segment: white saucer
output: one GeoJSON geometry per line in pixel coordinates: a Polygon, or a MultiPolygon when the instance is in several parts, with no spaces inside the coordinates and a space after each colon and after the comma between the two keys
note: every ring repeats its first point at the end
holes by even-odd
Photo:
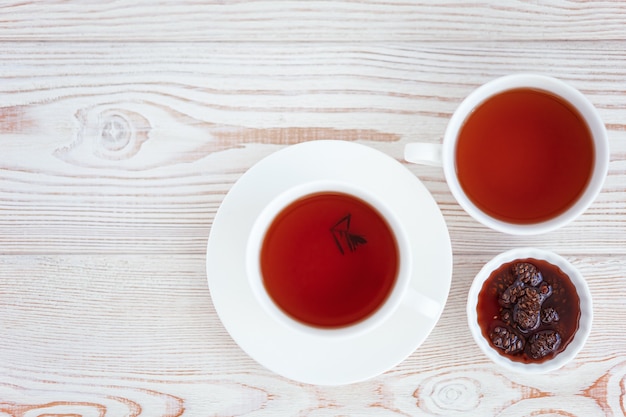
{"type": "Polygon", "coordinates": [[[441,314],[449,293],[452,271],[452,250],[447,228],[438,206],[424,185],[398,161],[370,147],[345,141],[313,141],[290,146],[270,155],[253,166],[239,179],[226,196],[215,217],[208,241],[206,266],[209,286],[215,308],[224,326],[239,346],[257,362],[278,374],[300,382],[321,385],[341,385],[365,380],[389,370],[407,358],[430,334],[441,314]],[[409,306],[403,304],[380,326],[367,333],[344,339],[322,338],[293,332],[270,318],[252,293],[246,275],[245,256],[248,235],[258,214],[269,202],[286,189],[305,182],[332,179],[349,182],[379,196],[388,204],[406,229],[414,255],[414,270],[410,285],[440,304],[441,308],[435,317],[427,318],[409,306]]]}

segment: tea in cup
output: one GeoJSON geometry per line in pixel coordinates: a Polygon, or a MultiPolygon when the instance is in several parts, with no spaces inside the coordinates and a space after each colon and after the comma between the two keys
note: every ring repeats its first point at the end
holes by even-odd
{"type": "Polygon", "coordinates": [[[545,76],[529,74],[518,74],[498,78],[478,88],[461,103],[449,122],[442,144],[410,143],[405,148],[405,159],[410,162],[443,166],[446,181],[459,204],[475,219],[493,229],[510,234],[525,235],[544,233],[566,225],[584,212],[599,194],[608,171],[609,149],[606,129],[597,111],[582,93],[560,80],[545,76]]]}
{"type": "Polygon", "coordinates": [[[247,273],[253,293],[268,314],[291,329],[315,336],[347,336],[361,334],[378,326],[396,310],[400,304],[407,303],[426,317],[434,317],[439,313],[441,305],[410,287],[412,256],[409,240],[392,210],[373,194],[348,183],[332,181],[312,181],[292,187],[276,197],[260,214],[251,231],[246,253],[247,273]]]}

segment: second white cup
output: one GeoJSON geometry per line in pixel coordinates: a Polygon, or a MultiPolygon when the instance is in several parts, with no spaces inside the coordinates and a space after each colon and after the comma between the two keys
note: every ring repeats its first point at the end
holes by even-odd
{"type": "Polygon", "coordinates": [[[448,186],[461,207],[475,219],[494,230],[515,235],[531,235],[549,232],[570,223],[588,208],[600,192],[608,171],[609,149],[606,129],[596,109],[584,95],[563,81],[547,76],[531,74],[515,74],[496,79],[483,85],[470,94],[459,106],[449,122],[442,144],[422,143],[409,143],[405,148],[405,160],[413,163],[442,166],[448,186]],[[459,138],[473,136],[472,140],[459,138]]]}

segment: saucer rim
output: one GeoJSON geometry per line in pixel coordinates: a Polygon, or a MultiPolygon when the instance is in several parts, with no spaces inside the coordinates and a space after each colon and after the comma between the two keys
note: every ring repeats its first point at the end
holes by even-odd
{"type": "Polygon", "coordinates": [[[317,385],[342,385],[367,380],[393,368],[404,360],[424,342],[439,321],[450,291],[452,272],[452,247],[446,223],[435,200],[420,180],[398,161],[371,147],[357,143],[334,140],[319,140],[289,146],[266,156],[242,175],[225,197],[216,214],[208,239],[206,262],[207,279],[214,307],[223,325],[236,343],[252,358],[267,369],[292,380],[317,385]],[[419,321],[413,308],[400,308],[378,327],[364,334],[339,340],[296,334],[270,319],[251,295],[245,270],[237,264],[238,259],[244,264],[247,243],[246,236],[265,203],[276,193],[310,177],[314,179],[335,179],[337,175],[382,194],[403,205],[388,202],[408,228],[407,235],[413,248],[418,247],[425,252],[420,253],[423,269],[437,275],[424,277],[413,270],[410,285],[419,289],[441,304],[437,316],[419,321]],[[391,187],[384,181],[388,178],[394,178],[397,186],[391,187]],[[278,355],[275,345],[285,347],[278,355]],[[339,168],[331,163],[339,161],[344,165],[339,168]],[[235,225],[235,232],[230,234],[229,227],[235,225]],[[292,175],[281,175],[281,171],[288,171],[292,175]],[[430,233],[422,236],[422,229],[430,233]],[[391,336],[396,340],[389,344],[391,336]],[[277,181],[270,184],[269,179],[277,181]]]}

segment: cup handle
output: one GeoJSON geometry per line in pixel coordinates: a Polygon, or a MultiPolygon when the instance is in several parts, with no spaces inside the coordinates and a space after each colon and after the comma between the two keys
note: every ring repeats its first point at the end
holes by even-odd
{"type": "Polygon", "coordinates": [[[422,315],[429,318],[436,318],[441,310],[441,304],[424,295],[412,288],[409,288],[402,299],[402,304],[422,315]]]}
{"type": "Polygon", "coordinates": [[[409,162],[423,165],[443,167],[442,152],[442,145],[433,143],[410,143],[405,146],[404,153],[404,157],[407,162],[409,162]]]}

